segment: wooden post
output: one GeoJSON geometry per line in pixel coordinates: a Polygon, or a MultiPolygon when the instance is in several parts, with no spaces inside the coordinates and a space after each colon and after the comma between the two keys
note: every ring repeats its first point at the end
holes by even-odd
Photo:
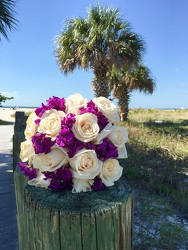
{"type": "Polygon", "coordinates": [[[17,167],[14,174],[17,205],[17,213],[19,240],[19,249],[22,250],[128,250],[133,249],[133,204],[134,198],[131,189],[127,186],[125,177],[122,176],[113,187],[107,188],[102,191],[96,191],[74,194],[69,191],[62,191],[56,192],[46,189],[27,185],[24,190],[26,183],[26,178],[22,176],[17,167]]]}
{"type": "Polygon", "coordinates": [[[24,141],[25,139],[24,131],[26,127],[26,121],[28,117],[26,116],[25,116],[24,112],[17,111],[15,114],[15,124],[14,128],[13,143],[13,171],[15,171],[15,169],[20,159],[19,157],[20,151],[20,143],[24,141]]]}
{"type": "Polygon", "coordinates": [[[15,114],[15,121],[14,132],[19,131],[24,131],[26,127],[26,121],[28,117],[24,115],[26,114],[25,113],[20,111],[17,111],[15,114]]]}

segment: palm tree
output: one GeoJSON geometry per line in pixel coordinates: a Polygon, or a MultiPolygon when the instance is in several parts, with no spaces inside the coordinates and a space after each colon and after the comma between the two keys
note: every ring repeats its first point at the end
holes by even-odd
{"type": "Polygon", "coordinates": [[[61,70],[65,75],[74,71],[77,67],[85,69],[85,70],[92,69],[94,74],[94,78],[92,82],[93,89],[96,97],[101,96],[109,97],[110,93],[108,83],[107,72],[111,70],[113,64],[119,69],[123,67],[127,69],[138,64],[145,49],[144,47],[144,43],[140,35],[132,32],[130,25],[127,21],[123,21],[118,9],[111,9],[108,7],[102,7],[97,4],[95,6],[91,6],[88,11],[88,15],[86,19],[80,17],[71,19],[67,22],[65,27],[56,40],[56,60],[61,70]]]}
{"type": "MultiPolygon", "coordinates": [[[[15,1],[13,0],[0,0],[0,32],[8,41],[8,30],[12,30],[17,26],[17,22],[18,22],[14,17],[15,11],[13,9],[15,6],[15,1]]],[[[1,37],[0,40],[1,42],[1,37]]]]}
{"type": "Polygon", "coordinates": [[[118,70],[113,65],[111,73],[109,73],[109,83],[110,89],[113,89],[113,96],[118,99],[119,112],[121,119],[121,121],[125,121],[127,118],[129,110],[130,95],[133,90],[138,90],[147,94],[152,94],[155,88],[155,82],[151,75],[151,73],[148,67],[144,66],[143,64],[139,64],[137,68],[132,68],[129,70],[125,71],[124,69],[118,70]]]}

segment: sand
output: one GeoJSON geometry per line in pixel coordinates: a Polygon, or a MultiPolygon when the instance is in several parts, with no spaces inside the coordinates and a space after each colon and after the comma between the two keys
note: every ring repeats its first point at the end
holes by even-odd
{"type": "Polygon", "coordinates": [[[15,122],[15,118],[11,117],[12,114],[15,114],[16,111],[20,111],[24,112],[28,113],[26,112],[31,112],[35,110],[36,109],[25,108],[21,108],[13,110],[14,109],[6,108],[0,108],[0,120],[2,120],[10,122],[15,122]]]}

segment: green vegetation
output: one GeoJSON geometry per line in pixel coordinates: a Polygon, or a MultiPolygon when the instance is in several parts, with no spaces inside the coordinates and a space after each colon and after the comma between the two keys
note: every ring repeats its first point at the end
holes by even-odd
{"type": "Polygon", "coordinates": [[[12,125],[13,123],[12,122],[4,121],[0,119],[0,125],[12,125]]]}
{"type": "Polygon", "coordinates": [[[93,90],[96,97],[103,96],[108,98],[110,94],[109,85],[108,87],[109,81],[107,73],[112,71],[113,64],[118,70],[122,68],[127,69],[137,66],[140,61],[145,48],[144,47],[144,43],[140,35],[133,32],[129,23],[129,22],[123,20],[118,9],[111,9],[108,7],[102,7],[98,4],[89,8],[87,18],[85,19],[79,17],[71,19],[66,23],[65,27],[56,40],[56,59],[60,69],[64,74],[71,73],[77,68],[81,68],[87,70],[92,69],[94,76],[92,83],[93,90]]]}
{"type": "Polygon", "coordinates": [[[127,144],[128,158],[126,162],[125,174],[129,180],[135,181],[147,188],[149,191],[168,196],[174,204],[178,206],[184,213],[188,213],[188,133],[188,110],[170,111],[155,110],[151,109],[145,110],[140,108],[131,110],[129,114],[128,121],[125,123],[120,123],[127,128],[129,135],[129,141],[127,144]]]}
{"type": "Polygon", "coordinates": [[[10,100],[14,98],[12,97],[6,97],[2,95],[1,94],[0,92],[0,107],[2,107],[1,103],[7,101],[5,100],[10,100]]]}
{"type": "MultiPolygon", "coordinates": [[[[32,112],[25,112],[25,116],[29,116],[32,112]]],[[[14,118],[15,118],[15,114],[12,114],[11,117],[14,118]]]]}
{"type": "Polygon", "coordinates": [[[135,181],[134,185],[132,182],[130,184],[134,190],[135,198],[134,228],[134,249],[138,250],[143,249],[187,249],[188,235],[188,222],[178,210],[169,202],[168,198],[160,195],[152,194],[148,192],[142,188],[139,188],[135,181]]]}
{"type": "Polygon", "coordinates": [[[147,94],[152,94],[154,90],[155,86],[155,82],[151,75],[151,73],[148,67],[144,66],[143,64],[139,64],[135,69],[134,67],[129,70],[127,70],[123,68],[121,70],[117,70],[113,65],[112,70],[112,71],[108,73],[109,77],[109,85],[110,89],[113,89],[113,96],[118,99],[119,112],[121,120],[126,122],[129,110],[130,95],[133,90],[138,90],[147,94]]]}
{"type": "MultiPolygon", "coordinates": [[[[11,30],[15,29],[16,26],[18,21],[14,18],[15,13],[14,9],[16,0],[1,0],[0,3],[0,32],[8,41],[8,31],[11,30]]],[[[1,37],[0,40],[1,42],[1,37]]]]}
{"type": "Polygon", "coordinates": [[[129,135],[129,140],[127,144],[128,159],[121,160],[124,167],[124,173],[128,179],[129,185],[133,188],[135,195],[134,235],[134,249],[187,249],[188,235],[188,143],[188,110],[174,110],[169,111],[165,110],[145,109],[140,108],[138,109],[130,109],[127,122],[119,123],[127,128],[129,135]]]}

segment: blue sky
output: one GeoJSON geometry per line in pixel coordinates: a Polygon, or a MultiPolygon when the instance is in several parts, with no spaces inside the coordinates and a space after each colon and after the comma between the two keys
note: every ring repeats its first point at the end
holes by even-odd
{"type": "MultiPolygon", "coordinates": [[[[3,105],[38,106],[47,99],[52,96],[67,97],[72,94],[78,92],[89,99],[94,97],[90,83],[93,76],[92,72],[86,72],[82,70],[78,70],[66,77],[60,72],[54,58],[54,40],[68,19],[78,16],[86,17],[87,8],[97,1],[56,0],[31,0],[19,0],[16,8],[19,25],[18,29],[8,34],[11,42],[7,42],[1,35],[2,41],[0,44],[0,92],[8,96],[14,96],[14,100],[6,101],[3,105]]],[[[123,0],[104,1],[98,1],[102,5],[107,5],[113,8],[119,6],[120,12],[124,19],[130,22],[134,31],[142,35],[147,45],[147,49],[144,59],[145,65],[149,67],[156,80],[157,87],[153,95],[146,95],[135,91],[132,94],[130,105],[131,108],[143,107],[144,108],[188,108],[188,81],[187,77],[188,67],[188,48],[187,44],[188,40],[188,0],[123,0]]]]}

